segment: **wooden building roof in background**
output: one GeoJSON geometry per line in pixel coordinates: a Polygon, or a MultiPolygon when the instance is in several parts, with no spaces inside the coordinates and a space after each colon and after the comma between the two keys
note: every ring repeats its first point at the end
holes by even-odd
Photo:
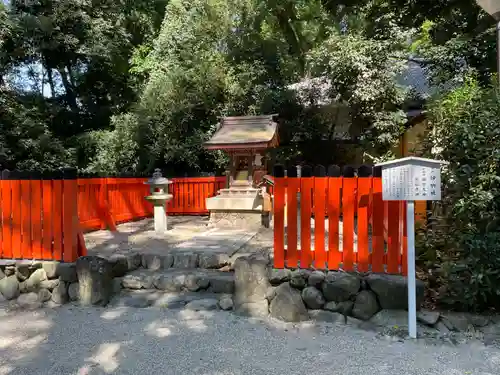
{"type": "Polygon", "coordinates": [[[263,149],[277,146],[278,142],[277,133],[278,124],[273,120],[276,115],[264,115],[260,116],[249,116],[227,117],[223,118],[219,127],[210,140],[204,143],[205,148],[211,150],[215,150],[219,149],[223,150],[254,149],[263,149]]]}

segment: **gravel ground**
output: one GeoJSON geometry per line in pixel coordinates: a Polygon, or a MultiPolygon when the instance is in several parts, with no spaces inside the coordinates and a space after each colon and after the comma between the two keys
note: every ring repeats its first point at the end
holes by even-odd
{"type": "Polygon", "coordinates": [[[185,375],[192,374],[215,375],[323,374],[362,375],[394,374],[401,375],[465,375],[497,375],[500,362],[500,350],[473,342],[465,345],[427,345],[424,341],[390,340],[380,338],[374,333],[344,326],[303,324],[298,326],[269,320],[255,321],[225,312],[197,312],[185,310],[108,308],[104,309],[67,306],[56,309],[18,312],[14,315],[0,311],[0,375],[35,375],[160,374],[185,375]]]}

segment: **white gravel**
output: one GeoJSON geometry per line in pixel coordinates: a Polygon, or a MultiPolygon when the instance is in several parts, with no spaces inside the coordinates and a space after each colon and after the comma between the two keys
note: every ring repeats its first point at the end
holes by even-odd
{"type": "Polygon", "coordinates": [[[0,311],[0,375],[72,375],[122,374],[126,375],[161,374],[239,375],[243,374],[312,375],[331,374],[348,375],[405,375],[416,374],[435,375],[499,374],[500,350],[474,343],[457,346],[428,346],[424,342],[394,341],[378,338],[374,333],[344,326],[315,326],[310,323],[295,326],[268,320],[260,322],[218,311],[200,312],[183,310],[116,308],[85,308],[66,306],[61,308],[9,313],[0,311]]]}

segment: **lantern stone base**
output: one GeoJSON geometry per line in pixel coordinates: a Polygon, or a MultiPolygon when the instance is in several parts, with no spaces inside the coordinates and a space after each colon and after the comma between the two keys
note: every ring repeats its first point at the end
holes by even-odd
{"type": "Polygon", "coordinates": [[[268,214],[263,212],[264,200],[261,193],[261,190],[249,187],[236,187],[234,186],[228,189],[220,189],[219,195],[206,199],[206,206],[210,213],[210,218],[209,225],[214,227],[229,228],[252,228],[259,227],[266,224],[268,214]]]}

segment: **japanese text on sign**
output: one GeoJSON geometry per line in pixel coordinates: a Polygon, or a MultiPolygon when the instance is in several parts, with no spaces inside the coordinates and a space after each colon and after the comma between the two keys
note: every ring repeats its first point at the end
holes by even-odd
{"type": "Polygon", "coordinates": [[[414,165],[400,165],[383,168],[382,173],[383,199],[386,200],[441,200],[440,166],[414,165]]]}

